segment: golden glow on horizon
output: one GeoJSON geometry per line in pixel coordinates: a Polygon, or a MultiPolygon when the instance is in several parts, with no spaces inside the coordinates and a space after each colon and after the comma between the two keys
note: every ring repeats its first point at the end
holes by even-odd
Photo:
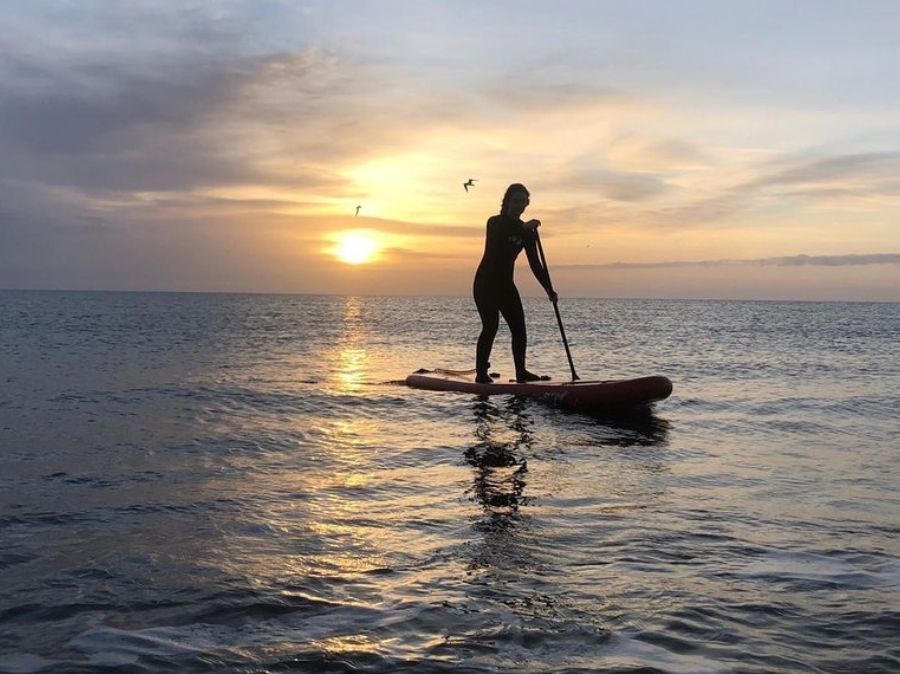
{"type": "Polygon", "coordinates": [[[371,232],[365,230],[344,231],[335,235],[336,244],[330,251],[335,257],[346,264],[357,265],[369,263],[375,260],[382,246],[377,237],[371,232]]]}

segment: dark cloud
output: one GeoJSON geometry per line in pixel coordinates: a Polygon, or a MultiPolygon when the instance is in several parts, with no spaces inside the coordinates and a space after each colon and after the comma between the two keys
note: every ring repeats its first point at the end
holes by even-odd
{"type": "MultiPolygon", "coordinates": [[[[18,184],[9,185],[0,180],[0,261],[0,287],[67,287],[85,274],[102,273],[114,258],[123,234],[127,228],[108,220],[82,204],[76,199],[41,187],[18,184]]],[[[88,282],[83,288],[96,285],[88,282]]]]}
{"type": "Polygon", "coordinates": [[[812,256],[801,254],[802,255],[748,259],[729,259],[686,261],[669,261],[638,263],[619,262],[602,264],[557,265],[560,269],[577,270],[607,270],[611,269],[626,270],[696,267],[774,266],[780,267],[807,266],[837,267],[869,265],[900,265],[900,254],[857,254],[812,256]]]}
{"type": "Polygon", "coordinates": [[[193,214],[204,214],[219,213],[224,215],[271,213],[301,212],[305,209],[316,209],[322,207],[318,202],[295,200],[275,199],[212,197],[186,193],[184,194],[171,194],[143,195],[129,199],[125,205],[131,207],[152,208],[154,213],[166,217],[184,217],[193,214]]]}
{"type": "Polygon", "coordinates": [[[75,192],[24,184],[0,183],[0,287],[208,290],[286,289],[312,274],[318,254],[303,237],[304,219],[285,215],[264,217],[236,209],[192,207],[174,213],[163,210],[151,203],[146,206],[107,204],[105,213],[75,192]]]}
{"type": "MultiPolygon", "coordinates": [[[[75,64],[58,64],[57,71],[45,66],[30,69],[28,81],[0,100],[0,122],[4,137],[10,145],[35,154],[55,156],[96,154],[127,150],[143,142],[142,132],[149,132],[159,140],[169,134],[197,124],[223,105],[249,73],[237,63],[191,63],[188,68],[172,64],[153,73],[136,71],[134,67],[107,63],[88,62],[75,64]]],[[[23,66],[19,62],[10,74],[13,82],[24,80],[16,76],[23,66]]]]}
{"type": "Polygon", "coordinates": [[[312,49],[301,54],[209,60],[206,56],[184,55],[182,59],[162,64],[148,73],[147,65],[112,65],[93,62],[56,64],[57,70],[36,69],[26,86],[20,77],[11,77],[4,87],[8,93],[0,102],[0,144],[5,156],[0,176],[95,190],[152,191],[241,184],[280,184],[338,190],[343,181],[310,164],[310,158],[323,160],[341,144],[329,144],[328,137],[348,137],[341,115],[321,115],[327,91],[337,96],[343,84],[330,58],[312,49]],[[330,120],[326,128],[305,134],[308,119],[330,120]]]}

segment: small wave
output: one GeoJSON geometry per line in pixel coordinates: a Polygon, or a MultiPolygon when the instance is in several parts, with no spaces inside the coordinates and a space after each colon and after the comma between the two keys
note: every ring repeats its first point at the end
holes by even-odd
{"type": "Polygon", "coordinates": [[[777,551],[762,555],[741,570],[734,572],[733,576],[757,582],[782,584],[798,591],[835,588],[852,589],[868,589],[900,586],[900,562],[884,561],[863,567],[852,555],[839,551],[828,554],[805,552],[777,551]]]}
{"type": "MultiPolygon", "coordinates": [[[[53,659],[49,659],[29,653],[29,654],[5,654],[0,661],[0,674],[36,674],[42,671],[46,671],[58,665],[63,666],[65,665],[64,661],[53,659]]],[[[72,671],[70,668],[66,671],[72,671]]]]}
{"type": "Polygon", "coordinates": [[[37,557],[32,554],[24,554],[12,552],[4,552],[0,554],[0,570],[20,564],[27,563],[35,559],[37,557]]]}

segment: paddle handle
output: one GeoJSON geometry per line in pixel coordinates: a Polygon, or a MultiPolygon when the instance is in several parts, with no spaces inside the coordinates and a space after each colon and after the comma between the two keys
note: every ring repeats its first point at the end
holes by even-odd
{"type": "MultiPolygon", "coordinates": [[[[578,376],[575,369],[573,360],[567,340],[556,298],[552,302],[570,368],[573,382],[579,380],[578,376]]],[[[555,293],[550,276],[549,268],[546,261],[539,234],[535,229],[535,235],[539,257],[542,265],[544,268],[551,291],[555,293]]]]}

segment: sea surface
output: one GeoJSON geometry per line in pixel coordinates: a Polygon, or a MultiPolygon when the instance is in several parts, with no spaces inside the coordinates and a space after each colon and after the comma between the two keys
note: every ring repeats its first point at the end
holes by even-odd
{"type": "MultiPolygon", "coordinates": [[[[0,291],[0,672],[364,672],[849,673],[900,673],[900,304],[564,299],[559,304],[582,380],[662,374],[674,381],[674,394],[647,414],[590,417],[527,399],[416,391],[401,384],[418,367],[471,368],[479,322],[471,299],[263,295],[0,291]]],[[[528,299],[530,368],[565,380],[568,368],[550,303],[528,299]]],[[[509,334],[503,326],[494,349],[492,368],[510,376],[509,334]]]]}

